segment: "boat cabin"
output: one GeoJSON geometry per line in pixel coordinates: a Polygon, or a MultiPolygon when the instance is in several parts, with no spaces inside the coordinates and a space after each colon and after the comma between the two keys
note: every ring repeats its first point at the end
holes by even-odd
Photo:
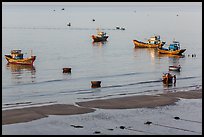
{"type": "Polygon", "coordinates": [[[158,35],[150,37],[150,39],[148,39],[148,43],[151,44],[159,44],[160,42],[160,37],[161,36],[158,35]]]}
{"type": "Polygon", "coordinates": [[[177,41],[173,41],[173,43],[169,45],[169,50],[174,50],[172,51],[176,50],[179,50],[180,48],[180,43],[177,41]]]}
{"type": "Polygon", "coordinates": [[[104,32],[98,32],[98,36],[102,37],[106,36],[106,33],[104,32]]]}
{"type": "Polygon", "coordinates": [[[21,53],[21,50],[11,50],[11,55],[13,59],[23,59],[23,53],[21,53]]]}

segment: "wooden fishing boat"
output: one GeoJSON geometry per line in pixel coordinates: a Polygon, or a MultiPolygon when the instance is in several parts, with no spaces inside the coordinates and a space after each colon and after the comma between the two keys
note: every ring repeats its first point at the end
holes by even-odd
{"type": "Polygon", "coordinates": [[[180,65],[176,66],[172,65],[174,66],[169,66],[169,70],[172,71],[180,71],[181,67],[180,65]]]}
{"type": "Polygon", "coordinates": [[[101,87],[101,81],[91,81],[92,86],[90,87],[95,88],[101,87]]]}
{"type": "Polygon", "coordinates": [[[135,46],[136,49],[137,47],[140,48],[155,48],[162,47],[165,43],[165,42],[160,40],[160,36],[158,35],[156,36],[152,36],[149,40],[148,38],[148,42],[142,42],[137,40],[133,40],[133,42],[135,46]]]}
{"type": "Polygon", "coordinates": [[[21,53],[21,50],[11,50],[11,55],[5,55],[5,57],[8,62],[9,63],[14,64],[29,65],[33,65],[34,60],[35,62],[36,56],[32,56],[31,54],[31,56],[27,58],[23,58],[23,53],[21,53]]]}
{"type": "Polygon", "coordinates": [[[169,45],[169,48],[165,48],[161,47],[163,48],[158,48],[158,53],[165,54],[180,55],[187,50],[185,49],[180,49],[180,43],[176,41],[173,41],[173,43],[169,45]]]}
{"type": "Polygon", "coordinates": [[[186,49],[175,50],[175,51],[162,48],[158,48],[158,52],[161,54],[169,54],[176,55],[180,55],[184,52],[185,52],[186,49]]]}
{"type": "MultiPolygon", "coordinates": [[[[156,55],[160,58],[166,57],[171,58],[184,58],[186,56],[183,54],[179,55],[169,54],[158,54],[156,55]]],[[[158,50],[155,51],[158,53],[158,50]]]]}
{"type": "Polygon", "coordinates": [[[93,42],[99,42],[106,41],[109,36],[104,32],[100,31],[96,34],[98,35],[92,35],[93,42]]]}

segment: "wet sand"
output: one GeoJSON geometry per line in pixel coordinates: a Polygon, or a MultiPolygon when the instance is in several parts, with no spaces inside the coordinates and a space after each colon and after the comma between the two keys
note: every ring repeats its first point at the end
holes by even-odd
{"type": "Polygon", "coordinates": [[[73,115],[93,112],[96,110],[93,108],[110,109],[120,109],[141,108],[152,108],[160,106],[171,105],[175,104],[179,99],[179,98],[192,99],[197,99],[202,98],[202,89],[198,89],[200,90],[185,91],[164,93],[165,94],[151,95],[138,95],[134,96],[117,98],[107,99],[95,100],[83,102],[76,102],[77,106],[65,104],[58,104],[43,106],[34,107],[17,109],[5,110],[2,111],[2,125],[18,123],[27,122],[38,119],[42,118],[47,117],[50,115],[73,115]]]}
{"type": "Polygon", "coordinates": [[[72,105],[60,104],[55,104],[53,105],[41,106],[37,107],[33,107],[17,109],[8,110],[2,111],[2,125],[9,124],[19,123],[33,121],[31,120],[36,120],[42,118],[47,117],[50,115],[69,115],[80,114],[89,113],[95,111],[94,109],[87,108],[83,108],[72,105]]]}
{"type": "Polygon", "coordinates": [[[142,95],[127,97],[116,98],[110,99],[96,100],[84,102],[78,102],[75,104],[78,104],[80,106],[92,108],[112,109],[122,109],[141,108],[151,108],[159,106],[172,105],[181,98],[190,99],[195,99],[202,98],[202,88],[201,90],[195,91],[190,91],[174,92],[170,92],[165,94],[151,95],[142,95]]]}
{"type": "Polygon", "coordinates": [[[180,99],[174,97],[170,97],[151,95],[139,95],[137,96],[125,97],[109,99],[100,100],[96,100],[84,102],[79,102],[75,103],[78,104],[80,106],[92,108],[110,109],[126,109],[139,108],[143,108],[143,107],[147,108],[152,108],[154,107],[168,105],[173,104],[180,99]]]}

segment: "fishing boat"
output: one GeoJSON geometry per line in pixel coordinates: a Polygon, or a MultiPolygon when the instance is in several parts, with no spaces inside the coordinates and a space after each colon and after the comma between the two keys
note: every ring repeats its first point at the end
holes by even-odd
{"type": "Polygon", "coordinates": [[[120,29],[120,27],[118,26],[116,26],[116,29],[120,29]]]}
{"type": "Polygon", "coordinates": [[[181,67],[179,64],[178,66],[172,65],[174,66],[169,66],[169,70],[172,71],[180,71],[181,67]]]}
{"type": "Polygon", "coordinates": [[[5,55],[5,57],[8,62],[9,63],[14,64],[29,65],[33,65],[34,60],[35,62],[36,56],[32,56],[32,52],[31,55],[31,56],[27,58],[24,58],[23,56],[23,52],[22,54],[21,50],[11,50],[11,55],[5,55]]]}
{"type": "Polygon", "coordinates": [[[104,32],[100,31],[98,31],[97,35],[92,35],[93,42],[99,42],[106,41],[109,36],[104,32]]]}
{"type": "Polygon", "coordinates": [[[163,47],[159,48],[158,49],[158,53],[163,54],[179,55],[183,55],[181,54],[187,50],[185,49],[180,49],[180,43],[177,41],[173,41],[173,43],[168,46],[170,47],[166,48],[163,47]]]}
{"type": "Polygon", "coordinates": [[[136,49],[137,47],[140,48],[155,48],[162,47],[165,43],[165,42],[160,40],[160,36],[158,35],[156,35],[151,37],[146,41],[148,42],[142,42],[137,40],[133,40],[133,42],[135,46],[136,49]]]}

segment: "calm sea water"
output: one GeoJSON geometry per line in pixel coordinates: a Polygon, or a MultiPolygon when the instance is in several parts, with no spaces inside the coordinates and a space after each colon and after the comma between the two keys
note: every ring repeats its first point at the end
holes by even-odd
{"type": "Polygon", "coordinates": [[[2,100],[3,98],[2,107],[5,108],[12,104],[19,105],[24,102],[35,103],[55,102],[60,103],[72,103],[89,99],[116,97],[126,94],[154,94],[160,92],[164,92],[164,89],[181,88],[194,88],[202,85],[202,6],[97,6],[5,6],[4,4],[2,11],[2,100]],[[155,34],[159,34],[163,40],[170,44],[174,38],[181,43],[181,48],[186,48],[185,57],[180,58],[168,56],[159,56],[155,49],[134,49],[133,38],[143,41],[155,34]],[[4,55],[9,54],[12,49],[20,49],[25,53],[25,57],[30,55],[30,49],[37,57],[33,67],[25,66],[7,65],[4,55]],[[161,81],[162,74],[169,71],[167,66],[181,64],[181,72],[171,72],[177,75],[177,82],[175,86],[165,87],[161,81]],[[109,35],[108,41],[104,43],[92,43],[91,35],[96,33],[97,27],[104,31],[109,35]],[[101,88],[91,89],[91,80],[102,80],[101,88]],[[62,67],[72,67],[72,74],[62,74],[62,67]],[[115,29],[116,26],[126,27],[124,31],[115,29]],[[188,54],[196,54],[196,57],[189,57],[188,54]],[[71,21],[71,27],[66,26],[71,21]],[[95,18],[95,22],[91,21],[95,18]],[[60,9],[65,8],[65,10],[60,9]]]}

